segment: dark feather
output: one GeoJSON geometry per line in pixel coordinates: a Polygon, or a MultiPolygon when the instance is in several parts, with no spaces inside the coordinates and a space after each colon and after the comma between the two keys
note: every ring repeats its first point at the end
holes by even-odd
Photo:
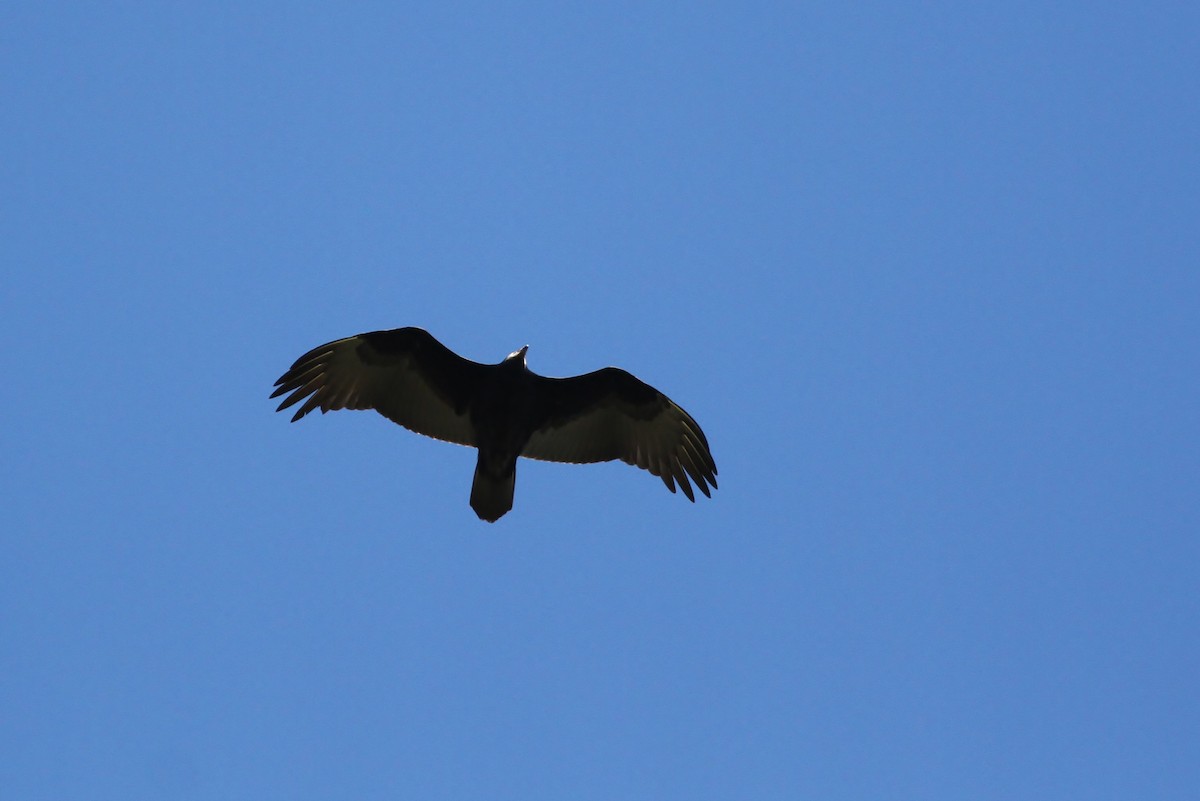
{"type": "Polygon", "coordinates": [[[278,407],[280,411],[308,398],[292,418],[293,423],[318,407],[323,413],[339,409],[374,409],[392,421],[421,434],[470,447],[477,443],[466,412],[476,386],[484,380],[489,367],[461,358],[420,328],[406,328],[382,332],[373,332],[327,343],[301,356],[277,382],[272,398],[291,392],[278,407]]]}
{"type": "Polygon", "coordinates": [[[578,377],[561,379],[538,378],[539,396],[545,406],[544,423],[532,434],[522,456],[549,461],[584,463],[619,459],[647,470],[660,477],[672,493],[677,483],[689,499],[695,501],[688,476],[706,496],[710,496],[709,486],[716,487],[716,468],[698,424],[681,408],[664,395],[625,371],[615,368],[607,368],[578,377]],[[704,443],[701,457],[699,443],[704,443]]]}
{"type": "Polygon", "coordinates": [[[291,420],[297,421],[313,410],[370,409],[417,433],[480,449],[471,504],[482,519],[495,520],[511,507],[517,456],[567,463],[588,463],[620,459],[657,475],[673,494],[677,486],[694,502],[693,484],[707,497],[716,486],[717,470],[705,436],[693,418],[666,396],[623,370],[610,367],[572,378],[546,378],[530,372],[525,365],[525,348],[496,365],[485,365],[459,357],[420,328],[403,328],[362,334],[322,345],[301,356],[277,382],[272,398],[286,395],[278,410],[301,404],[291,420]]]}

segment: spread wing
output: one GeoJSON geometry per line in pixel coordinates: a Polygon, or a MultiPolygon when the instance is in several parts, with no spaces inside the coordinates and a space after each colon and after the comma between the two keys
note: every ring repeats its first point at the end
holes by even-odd
{"type": "Polygon", "coordinates": [[[373,409],[394,422],[420,434],[463,445],[475,445],[475,433],[466,412],[470,401],[490,367],[459,357],[422,329],[413,327],[365,333],[323,344],[300,357],[278,381],[271,398],[290,393],[280,404],[278,411],[304,401],[293,417],[293,423],[318,407],[323,413],[339,409],[373,409]]]}
{"type": "Polygon", "coordinates": [[[660,477],[673,494],[677,482],[689,500],[695,501],[689,477],[705,496],[710,496],[709,486],[716,488],[716,467],[704,434],[690,415],[664,395],[625,371],[610,367],[577,377],[561,379],[538,377],[538,392],[541,423],[522,452],[524,457],[559,462],[584,463],[621,459],[660,477]]]}

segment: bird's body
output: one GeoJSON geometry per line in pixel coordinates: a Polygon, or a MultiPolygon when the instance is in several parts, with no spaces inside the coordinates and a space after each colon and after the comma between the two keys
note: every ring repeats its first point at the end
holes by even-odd
{"type": "Polygon", "coordinates": [[[371,409],[417,433],[479,449],[470,503],[479,517],[492,523],[512,508],[516,462],[519,456],[557,462],[585,463],[621,459],[658,475],[673,493],[677,484],[694,501],[690,480],[708,497],[717,471],[704,435],[691,416],[661,393],[623,370],[610,367],[572,378],[546,378],[529,371],[525,362],[527,345],[493,366],[460,358],[425,331],[412,327],[361,334],[322,345],[304,355],[278,380],[272,397],[290,393],[279,405],[279,411],[304,400],[292,419],[296,421],[312,410],[371,409]]]}

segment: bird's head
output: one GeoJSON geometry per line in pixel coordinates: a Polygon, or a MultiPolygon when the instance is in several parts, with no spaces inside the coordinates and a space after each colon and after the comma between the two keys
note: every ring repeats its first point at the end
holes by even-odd
{"type": "Polygon", "coordinates": [[[510,354],[505,358],[504,363],[525,368],[526,366],[526,353],[529,347],[528,345],[522,347],[518,350],[510,354]]]}

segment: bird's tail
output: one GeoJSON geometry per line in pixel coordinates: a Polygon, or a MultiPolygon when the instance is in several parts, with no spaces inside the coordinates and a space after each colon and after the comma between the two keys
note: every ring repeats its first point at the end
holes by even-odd
{"type": "Polygon", "coordinates": [[[478,458],[470,498],[470,505],[480,519],[490,522],[495,522],[512,508],[515,484],[515,459],[499,463],[489,458],[481,451],[478,458]]]}

